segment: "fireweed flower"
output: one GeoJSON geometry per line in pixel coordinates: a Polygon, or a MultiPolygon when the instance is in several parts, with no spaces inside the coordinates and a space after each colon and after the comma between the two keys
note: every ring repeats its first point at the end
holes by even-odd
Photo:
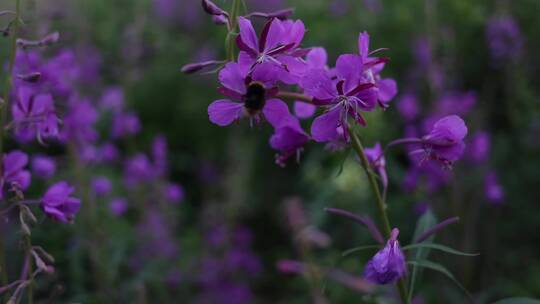
{"type": "Polygon", "coordinates": [[[56,164],[53,158],[45,156],[39,155],[32,157],[32,171],[34,175],[45,179],[49,178],[53,176],[56,170],[56,164]]]}
{"type": "Polygon", "coordinates": [[[371,167],[378,173],[385,188],[387,187],[388,183],[388,179],[385,167],[385,159],[383,153],[383,149],[378,141],[373,148],[364,148],[364,152],[368,160],[371,167]]]}
{"type": "Polygon", "coordinates": [[[302,148],[309,140],[309,136],[302,128],[298,120],[294,117],[290,115],[289,119],[284,120],[276,129],[270,140],[271,147],[281,152],[276,157],[276,164],[285,167],[285,161],[292,156],[296,156],[297,161],[299,161],[300,154],[304,148],[302,148]]]}
{"type": "Polygon", "coordinates": [[[112,184],[110,180],[106,177],[102,176],[98,176],[93,178],[91,184],[93,192],[98,196],[102,196],[106,195],[111,192],[112,188],[112,184]]]}
{"type": "Polygon", "coordinates": [[[152,181],[156,175],[155,170],[152,164],[148,158],[144,153],[139,153],[129,159],[125,162],[124,171],[124,181],[127,187],[132,187],[137,184],[152,181]]]}
{"type": "Polygon", "coordinates": [[[247,70],[242,68],[238,63],[229,63],[219,72],[219,80],[223,86],[217,90],[231,99],[222,99],[214,101],[208,108],[208,112],[210,121],[220,126],[226,126],[239,119],[244,116],[248,116],[252,120],[259,123],[261,113],[272,126],[277,126],[284,117],[290,116],[288,106],[281,100],[273,98],[277,93],[277,87],[275,87],[276,75],[276,68],[269,64],[261,64],[259,69],[255,70],[250,77],[247,74],[247,70]],[[235,102],[231,100],[240,101],[235,102]]]}
{"type": "Polygon", "coordinates": [[[250,20],[239,16],[238,21],[240,33],[236,41],[239,49],[241,50],[238,57],[238,63],[250,72],[259,69],[261,64],[265,63],[269,63],[276,66],[279,71],[278,76],[280,80],[288,84],[296,83],[305,69],[305,65],[300,57],[306,54],[306,50],[298,49],[305,33],[305,27],[301,20],[294,21],[288,20],[282,21],[276,18],[269,20],[266,24],[259,38],[258,38],[250,20]]]}
{"type": "Polygon", "coordinates": [[[108,110],[115,112],[120,112],[124,105],[124,92],[122,88],[113,86],[106,89],[103,94],[99,103],[101,109],[108,110]]]}
{"type": "Polygon", "coordinates": [[[490,148],[490,137],[488,133],[483,131],[477,131],[472,137],[467,145],[465,152],[466,157],[469,161],[474,163],[478,163],[482,162],[486,160],[488,156],[490,148]]]}
{"type": "Polygon", "coordinates": [[[31,175],[29,171],[24,169],[28,163],[28,156],[24,152],[17,150],[4,154],[3,159],[3,173],[0,182],[0,199],[4,198],[4,188],[7,187],[7,190],[25,190],[29,187],[31,179],[31,175]]]}
{"type": "Polygon", "coordinates": [[[522,35],[518,25],[514,19],[510,16],[502,16],[500,17],[493,17],[488,20],[486,32],[486,39],[493,59],[498,61],[508,59],[516,59],[520,54],[524,43],[522,35]]]}
{"type": "Polygon", "coordinates": [[[385,63],[388,59],[387,58],[369,57],[373,54],[382,49],[379,49],[369,52],[369,35],[366,31],[359,34],[358,45],[360,56],[363,67],[363,76],[367,82],[372,82],[376,85],[379,104],[382,108],[387,108],[390,100],[394,98],[397,93],[397,85],[396,81],[390,78],[381,78],[380,73],[384,67],[385,63]]]}
{"type": "Polygon", "coordinates": [[[112,125],[111,134],[112,138],[120,138],[135,135],[141,130],[141,124],[138,117],[135,113],[129,112],[121,113],[115,113],[114,116],[112,125]]]}
{"type": "MultiPolygon", "coordinates": [[[[327,142],[333,140],[339,135],[337,129],[341,126],[345,132],[346,128],[347,119],[349,115],[358,123],[362,125],[366,124],[359,111],[370,111],[375,108],[377,100],[377,93],[372,83],[361,83],[361,75],[357,72],[363,69],[362,62],[358,56],[350,54],[341,55],[337,60],[335,72],[337,80],[333,80],[328,72],[322,69],[316,69],[312,70],[303,77],[301,82],[301,86],[308,95],[313,96],[313,103],[327,107],[327,112],[316,118],[313,122],[311,128],[311,133],[314,140],[320,142],[327,142]]],[[[346,131],[344,136],[347,136],[346,131]]]]}
{"type": "Polygon", "coordinates": [[[74,96],[69,100],[68,107],[68,111],[64,117],[64,126],[62,129],[62,139],[72,141],[80,144],[87,143],[92,143],[96,141],[98,137],[98,133],[95,129],[95,124],[98,118],[98,114],[91,102],[87,99],[81,99],[75,96],[74,96]]]}
{"type": "Polygon", "coordinates": [[[419,109],[418,103],[416,98],[413,94],[409,93],[405,93],[407,94],[402,95],[397,104],[396,107],[399,112],[399,113],[404,120],[409,122],[410,121],[414,120],[418,115],[420,110],[419,109]]]}
{"type": "Polygon", "coordinates": [[[184,198],[185,194],[184,193],[184,189],[179,184],[171,183],[170,183],[165,187],[164,192],[164,196],[165,198],[168,202],[176,204],[181,202],[184,198]]]}
{"type": "Polygon", "coordinates": [[[502,203],[504,199],[504,191],[502,187],[499,183],[498,178],[495,172],[491,170],[486,176],[484,182],[484,191],[486,199],[491,203],[495,205],[498,205],[502,203]]]}
{"type": "Polygon", "coordinates": [[[384,248],[379,251],[367,264],[364,270],[364,277],[369,281],[373,283],[382,285],[392,283],[396,281],[405,275],[407,271],[406,269],[405,258],[397,239],[399,232],[398,228],[394,228],[391,233],[391,235],[384,248]]]}
{"type": "Polygon", "coordinates": [[[44,139],[56,137],[59,133],[58,123],[58,119],[56,115],[53,100],[51,94],[35,94],[32,88],[25,86],[20,86],[17,91],[17,101],[13,103],[12,108],[13,124],[15,128],[15,132],[17,139],[26,142],[36,138],[40,141],[44,139]]]}
{"type": "Polygon", "coordinates": [[[418,160],[422,163],[426,160],[435,160],[441,162],[446,167],[451,166],[453,162],[459,159],[462,155],[465,148],[465,144],[463,140],[467,133],[467,128],[463,120],[459,117],[455,115],[450,115],[438,120],[433,126],[430,133],[421,138],[422,148],[410,152],[410,155],[418,160]]]}
{"type": "Polygon", "coordinates": [[[128,209],[128,205],[126,200],[123,198],[116,198],[112,200],[111,200],[109,204],[109,209],[112,215],[117,216],[121,216],[126,213],[128,209]]]}
{"type": "Polygon", "coordinates": [[[73,221],[75,214],[79,211],[81,202],[79,199],[69,196],[74,192],[74,188],[64,181],[61,181],[51,186],[40,201],[40,206],[47,216],[64,223],[68,223],[73,221]]]}

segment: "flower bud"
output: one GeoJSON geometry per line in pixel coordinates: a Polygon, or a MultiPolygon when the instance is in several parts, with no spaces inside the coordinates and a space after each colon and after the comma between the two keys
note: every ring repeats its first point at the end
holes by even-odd
{"type": "Polygon", "coordinates": [[[181,72],[188,74],[191,74],[201,70],[204,68],[222,63],[222,61],[211,60],[209,61],[200,62],[196,63],[192,63],[184,65],[181,69],[181,72]]]}
{"type": "Polygon", "coordinates": [[[218,16],[222,15],[227,16],[228,16],[228,13],[223,10],[224,9],[219,8],[216,4],[209,0],[202,0],[202,6],[205,12],[211,15],[218,16]]]}

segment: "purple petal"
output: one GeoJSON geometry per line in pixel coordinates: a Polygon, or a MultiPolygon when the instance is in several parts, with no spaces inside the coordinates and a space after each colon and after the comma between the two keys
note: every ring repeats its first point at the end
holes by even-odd
{"type": "Polygon", "coordinates": [[[339,56],[336,62],[336,68],[335,70],[339,80],[340,79],[345,80],[344,92],[349,92],[359,84],[362,68],[362,63],[360,57],[356,55],[350,54],[345,54],[339,56]]]}
{"type": "Polygon", "coordinates": [[[263,50],[263,51],[267,52],[279,46],[284,44],[284,35],[285,33],[282,25],[280,20],[276,19],[271,19],[273,20],[268,21],[267,26],[263,32],[261,36],[261,43],[265,44],[260,46],[263,50]]]}
{"type": "Polygon", "coordinates": [[[250,48],[255,53],[257,53],[259,48],[258,46],[258,42],[256,33],[251,23],[251,21],[243,17],[239,17],[238,19],[238,23],[240,31],[240,35],[242,42],[250,48]]]}
{"type": "Polygon", "coordinates": [[[297,117],[302,119],[306,119],[312,117],[314,114],[316,110],[316,106],[312,104],[300,101],[295,101],[294,104],[294,112],[297,117]]]}
{"type": "Polygon", "coordinates": [[[359,53],[362,59],[362,62],[365,62],[368,56],[369,52],[369,35],[366,31],[359,33],[358,43],[359,53]]]}
{"type": "Polygon", "coordinates": [[[310,68],[325,68],[327,64],[327,54],[325,49],[321,47],[316,47],[311,49],[311,50],[307,55],[306,61],[307,63],[310,68]]]}
{"type": "Polygon", "coordinates": [[[311,133],[314,140],[320,142],[324,142],[329,141],[337,137],[338,133],[336,129],[340,125],[341,107],[336,107],[328,112],[316,118],[313,122],[311,128],[311,133]]]}
{"type": "Polygon", "coordinates": [[[395,80],[388,78],[380,80],[377,84],[377,86],[379,90],[378,95],[381,102],[385,103],[389,101],[395,97],[397,93],[397,84],[395,80]]]}
{"type": "Polygon", "coordinates": [[[224,99],[222,100],[217,100],[210,104],[208,108],[208,113],[210,121],[217,125],[222,126],[226,126],[237,120],[242,116],[243,104],[233,102],[229,100],[224,99]]]}
{"type": "Polygon", "coordinates": [[[219,79],[222,85],[229,89],[234,91],[243,95],[246,93],[246,89],[244,80],[246,76],[244,72],[243,67],[236,63],[228,63],[219,73],[219,79]]]}
{"type": "Polygon", "coordinates": [[[277,99],[271,99],[266,101],[266,103],[263,109],[263,113],[267,121],[276,129],[284,120],[290,119],[291,115],[288,107],[286,103],[281,100],[277,99]]]}
{"type": "Polygon", "coordinates": [[[325,100],[332,99],[338,95],[336,88],[332,81],[328,72],[322,69],[314,69],[309,71],[305,74],[301,80],[300,85],[305,91],[309,95],[314,97],[320,100],[325,100]]]}

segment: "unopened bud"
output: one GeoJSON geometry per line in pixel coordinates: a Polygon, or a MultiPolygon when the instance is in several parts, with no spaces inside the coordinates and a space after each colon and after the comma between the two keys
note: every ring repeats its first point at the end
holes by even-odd
{"type": "Polygon", "coordinates": [[[188,74],[194,73],[203,69],[210,66],[217,65],[223,63],[223,61],[210,60],[210,61],[199,62],[197,63],[192,63],[184,65],[181,69],[181,72],[188,74]]]}
{"type": "Polygon", "coordinates": [[[202,0],[202,6],[205,12],[211,15],[218,16],[223,15],[228,16],[228,13],[216,5],[216,4],[209,0],[202,0]]]}
{"type": "Polygon", "coordinates": [[[59,40],[60,36],[60,35],[57,31],[46,36],[41,39],[36,41],[32,40],[21,39],[17,39],[17,45],[22,48],[25,49],[33,47],[40,47],[49,46],[55,43],[59,40]]]}
{"type": "Polygon", "coordinates": [[[276,18],[282,20],[289,19],[294,13],[294,9],[292,8],[286,8],[288,9],[279,10],[274,12],[266,13],[258,12],[254,12],[248,15],[247,17],[258,17],[270,19],[272,18],[276,18]]]}
{"type": "Polygon", "coordinates": [[[25,74],[21,74],[17,75],[17,78],[27,82],[34,83],[39,81],[41,77],[41,73],[39,72],[31,72],[33,73],[25,74]]]}

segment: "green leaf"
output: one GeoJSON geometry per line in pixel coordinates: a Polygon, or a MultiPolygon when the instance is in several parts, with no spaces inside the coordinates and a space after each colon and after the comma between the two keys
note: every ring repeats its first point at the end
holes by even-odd
{"type": "MultiPolygon", "coordinates": [[[[431,210],[427,210],[418,220],[413,238],[413,240],[418,238],[424,232],[429,229],[437,223],[437,219],[431,210]]],[[[414,293],[414,289],[419,278],[422,272],[422,268],[416,267],[418,266],[413,266],[408,293],[409,297],[409,302],[411,302],[414,293]]],[[[431,248],[425,247],[419,247],[411,253],[411,257],[413,257],[415,261],[419,261],[420,262],[426,260],[430,252],[431,248]]],[[[433,243],[434,236],[431,236],[423,242],[424,245],[433,243]]]]}
{"type": "Polygon", "coordinates": [[[367,245],[365,246],[360,246],[352,248],[347,250],[342,253],[342,257],[345,257],[353,253],[369,249],[377,249],[382,247],[379,245],[367,245]]]}
{"type": "Polygon", "coordinates": [[[471,297],[470,293],[466,290],[464,286],[460,283],[459,282],[450,271],[440,264],[432,262],[427,260],[422,260],[424,261],[407,261],[407,263],[412,265],[415,267],[419,267],[426,268],[439,272],[443,274],[450,279],[458,286],[467,294],[467,296],[471,297]]]}
{"type": "Polygon", "coordinates": [[[420,248],[426,248],[439,250],[450,254],[465,256],[477,256],[481,254],[477,253],[467,253],[459,251],[450,247],[439,244],[431,243],[420,243],[418,244],[413,244],[402,247],[403,251],[420,248]]]}
{"type": "Polygon", "coordinates": [[[514,298],[510,298],[502,299],[498,301],[493,303],[494,304],[540,304],[540,300],[530,298],[516,297],[514,298]]]}

